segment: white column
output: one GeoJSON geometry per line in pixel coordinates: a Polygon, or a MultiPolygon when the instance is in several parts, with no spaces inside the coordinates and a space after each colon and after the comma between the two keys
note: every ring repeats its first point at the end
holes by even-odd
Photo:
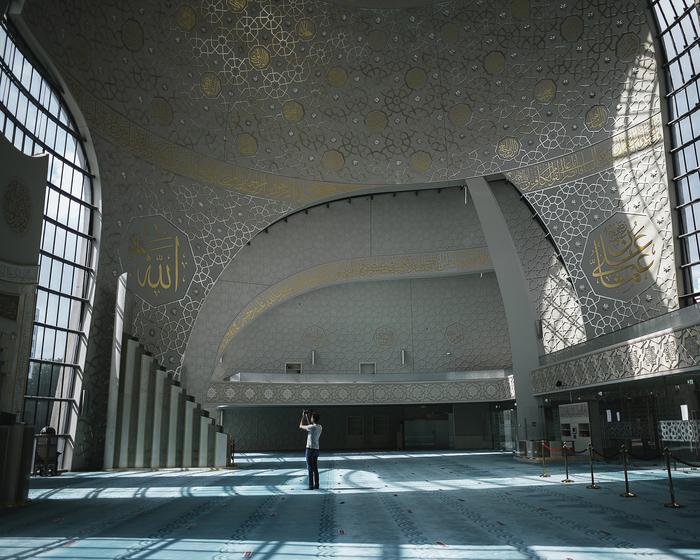
{"type": "Polygon", "coordinates": [[[118,422],[120,415],[119,408],[120,378],[122,359],[123,329],[127,274],[123,273],[118,279],[117,286],[112,352],[110,370],[105,436],[105,446],[103,463],[105,469],[112,469],[117,459],[116,452],[118,422]]]}
{"type": "Polygon", "coordinates": [[[214,466],[222,468],[228,466],[228,434],[217,430],[215,433],[215,447],[214,466]]]}
{"type": "Polygon", "coordinates": [[[184,419],[183,426],[182,466],[183,467],[191,467],[196,463],[193,456],[194,434],[194,424],[196,404],[193,399],[193,397],[188,396],[185,401],[184,419]]]}
{"type": "Polygon", "coordinates": [[[139,374],[138,405],[137,411],[136,438],[136,444],[134,464],[134,468],[143,468],[149,466],[150,462],[151,445],[153,416],[154,376],[155,365],[153,356],[145,353],[141,358],[139,374]]]}
{"type": "Polygon", "coordinates": [[[200,428],[199,447],[198,466],[203,467],[213,466],[212,461],[210,461],[210,454],[213,454],[213,433],[215,426],[213,419],[207,416],[202,415],[200,418],[200,428]]]}
{"type": "MultiPolygon", "coordinates": [[[[167,438],[168,434],[167,426],[168,412],[170,400],[165,398],[166,381],[167,375],[166,371],[162,369],[158,369],[155,374],[154,383],[153,420],[152,441],[150,463],[151,468],[158,468],[166,465],[162,452],[166,450],[168,442],[167,438]]],[[[168,391],[171,387],[167,384],[168,391]]]]}
{"type": "Polygon", "coordinates": [[[467,179],[466,183],[477,212],[496,274],[504,305],[509,332],[512,356],[517,408],[518,432],[519,439],[530,440],[542,437],[542,428],[538,404],[534,396],[531,381],[531,372],[539,366],[540,343],[537,337],[536,318],[530,299],[528,284],[507,224],[490,186],[482,176],[478,178],[467,179]]]}
{"type": "Polygon", "coordinates": [[[170,468],[182,466],[182,449],[183,433],[182,426],[184,419],[184,400],[183,389],[177,384],[173,383],[170,387],[168,425],[168,436],[167,459],[166,466],[170,468]]]}
{"type": "Polygon", "coordinates": [[[135,392],[138,388],[138,381],[135,377],[138,363],[140,367],[140,358],[142,349],[136,339],[129,338],[127,342],[126,357],[122,371],[122,380],[120,384],[121,410],[120,414],[121,419],[118,436],[119,440],[119,453],[118,460],[115,466],[119,468],[128,468],[133,457],[134,440],[133,436],[135,420],[135,392]]]}

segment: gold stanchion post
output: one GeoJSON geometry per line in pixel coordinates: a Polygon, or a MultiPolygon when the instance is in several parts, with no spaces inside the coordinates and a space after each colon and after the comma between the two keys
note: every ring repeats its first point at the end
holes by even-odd
{"type": "Polygon", "coordinates": [[[620,496],[625,497],[636,497],[636,493],[630,492],[629,488],[628,469],[628,452],[624,444],[621,447],[621,453],[623,457],[624,472],[625,486],[625,492],[620,496]]]}
{"type": "Polygon", "coordinates": [[[561,481],[564,483],[570,483],[574,482],[573,480],[569,478],[568,453],[568,447],[566,442],[562,442],[562,450],[564,454],[565,468],[565,479],[561,481]]]}
{"type": "Polygon", "coordinates": [[[664,504],[665,507],[672,508],[679,508],[684,507],[677,503],[675,499],[675,495],[670,463],[671,454],[669,448],[664,448],[664,454],[666,458],[666,463],[669,482],[669,486],[671,501],[664,504]]]}
{"type": "Polygon", "coordinates": [[[589,462],[590,466],[591,484],[586,486],[586,488],[591,489],[600,489],[601,487],[595,483],[593,464],[593,452],[592,445],[590,442],[588,445],[589,462]]]}
{"type": "Polygon", "coordinates": [[[550,476],[551,475],[547,474],[546,468],[545,447],[545,443],[543,439],[541,442],[541,447],[542,465],[543,471],[541,475],[538,475],[542,478],[545,478],[550,476]]]}

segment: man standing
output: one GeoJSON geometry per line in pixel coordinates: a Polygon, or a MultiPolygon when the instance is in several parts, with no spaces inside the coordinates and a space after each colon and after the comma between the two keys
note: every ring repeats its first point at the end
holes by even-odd
{"type": "Polygon", "coordinates": [[[298,428],[307,431],[306,454],[306,459],[309,476],[309,489],[319,489],[319,481],[318,460],[320,449],[320,438],[322,427],[319,423],[320,415],[316,412],[304,411],[298,428]]]}

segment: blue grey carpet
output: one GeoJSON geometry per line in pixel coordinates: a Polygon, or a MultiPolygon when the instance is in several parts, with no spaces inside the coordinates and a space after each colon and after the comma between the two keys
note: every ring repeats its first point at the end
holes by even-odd
{"type": "Polygon", "coordinates": [[[595,465],[601,490],[589,490],[588,463],[575,463],[571,469],[572,484],[563,484],[563,464],[550,466],[551,478],[540,478],[541,468],[537,463],[522,463],[501,452],[448,452],[326,453],[321,456],[321,490],[308,491],[303,454],[238,454],[236,470],[178,470],[70,473],[54,478],[33,478],[29,505],[0,512],[0,558],[127,559],[273,559],[291,560],[324,557],[344,559],[418,559],[422,558],[599,560],[644,558],[653,559],[700,560],[700,471],[684,469],[674,472],[677,500],[686,507],[676,510],[663,507],[669,501],[666,471],[658,465],[634,465],[630,475],[631,488],[639,497],[620,498],[624,485],[619,464],[595,465]]]}

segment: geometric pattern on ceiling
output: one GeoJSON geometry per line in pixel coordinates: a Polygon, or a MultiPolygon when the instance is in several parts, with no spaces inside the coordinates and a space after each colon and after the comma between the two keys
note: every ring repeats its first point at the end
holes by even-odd
{"type": "Polygon", "coordinates": [[[591,145],[658,112],[654,55],[643,3],[631,0],[614,1],[590,0],[582,3],[510,1],[446,2],[406,9],[378,10],[338,6],[315,0],[288,2],[223,0],[145,5],[134,1],[102,0],[97,8],[92,1],[81,0],[71,3],[29,4],[23,12],[37,35],[48,42],[64,70],[120,115],[176,145],[211,158],[278,175],[334,182],[385,184],[436,181],[504,171],[539,162],[591,145]],[[56,25],[72,26],[63,33],[55,33],[56,25]]]}

